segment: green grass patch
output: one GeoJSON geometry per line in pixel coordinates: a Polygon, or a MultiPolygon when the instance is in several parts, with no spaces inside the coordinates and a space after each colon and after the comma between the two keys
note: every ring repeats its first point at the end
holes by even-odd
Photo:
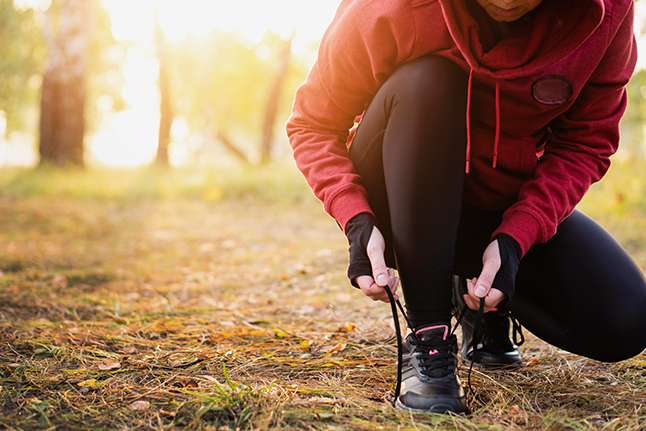
{"type": "Polygon", "coordinates": [[[192,169],[164,169],[152,166],[126,169],[63,169],[52,167],[42,167],[34,169],[8,168],[0,170],[0,196],[6,199],[16,199],[36,197],[123,200],[128,202],[149,199],[171,199],[184,198],[215,202],[229,198],[262,198],[272,200],[280,200],[309,197],[311,193],[300,173],[292,166],[240,166],[192,169]]]}

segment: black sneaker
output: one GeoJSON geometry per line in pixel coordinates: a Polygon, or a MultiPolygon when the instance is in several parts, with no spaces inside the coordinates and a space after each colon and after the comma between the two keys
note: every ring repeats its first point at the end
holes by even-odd
{"type": "Polygon", "coordinates": [[[403,344],[403,364],[400,396],[396,399],[396,407],[400,409],[440,413],[452,412],[457,413],[462,413],[466,411],[466,398],[461,384],[457,375],[457,339],[455,335],[449,335],[451,327],[445,323],[419,329],[409,335],[403,344]]]}
{"type": "MultiPolygon", "coordinates": [[[[477,315],[476,311],[467,309],[460,322],[463,334],[460,355],[465,360],[472,361],[477,365],[487,368],[502,368],[519,366],[523,363],[516,345],[512,342],[509,336],[510,330],[510,315],[508,311],[496,309],[484,314],[480,323],[477,328],[477,335],[479,339],[476,344],[474,337],[477,315]]],[[[454,281],[454,293],[453,297],[454,305],[454,315],[460,316],[466,306],[462,296],[467,292],[466,279],[455,276],[454,281]]]]}

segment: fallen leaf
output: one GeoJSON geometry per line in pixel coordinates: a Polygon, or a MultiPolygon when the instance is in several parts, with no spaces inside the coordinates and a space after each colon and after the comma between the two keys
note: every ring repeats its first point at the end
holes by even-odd
{"type": "Polygon", "coordinates": [[[78,383],[78,386],[83,387],[96,387],[97,383],[96,379],[89,379],[78,383]]]}
{"type": "Polygon", "coordinates": [[[160,409],[159,411],[160,415],[174,418],[176,415],[176,413],[174,412],[167,411],[163,409],[160,409]]]}
{"type": "Polygon", "coordinates": [[[130,409],[133,410],[148,410],[150,407],[150,403],[147,401],[135,401],[130,405],[130,409]]]}
{"type": "Polygon", "coordinates": [[[185,379],[179,379],[178,382],[181,387],[188,388],[195,388],[199,386],[197,381],[191,378],[187,378],[185,379]]]}
{"type": "Polygon", "coordinates": [[[275,336],[279,338],[283,338],[287,336],[288,334],[285,332],[281,330],[274,330],[275,336]]]}
{"type": "Polygon", "coordinates": [[[516,405],[512,405],[510,408],[510,412],[513,413],[520,413],[521,411],[521,410],[520,406],[516,405]]]}
{"type": "Polygon", "coordinates": [[[534,359],[530,361],[527,365],[534,365],[538,364],[538,360],[536,359],[534,359]]]}
{"type": "Polygon", "coordinates": [[[103,371],[105,371],[117,369],[121,367],[121,364],[118,362],[111,361],[107,360],[109,361],[104,361],[103,363],[99,364],[98,368],[103,371]]]}
{"type": "Polygon", "coordinates": [[[54,277],[51,282],[54,287],[56,287],[63,288],[68,286],[68,281],[65,275],[59,274],[54,277]]]}
{"type": "Polygon", "coordinates": [[[326,353],[330,353],[339,352],[343,350],[347,345],[344,343],[338,343],[338,344],[324,348],[326,353]]]}
{"type": "Polygon", "coordinates": [[[305,352],[307,352],[310,350],[311,346],[312,343],[308,340],[303,340],[299,345],[300,349],[305,352]]]}
{"type": "Polygon", "coordinates": [[[136,353],[136,349],[133,347],[127,347],[120,350],[119,353],[126,354],[132,354],[136,353]]]}

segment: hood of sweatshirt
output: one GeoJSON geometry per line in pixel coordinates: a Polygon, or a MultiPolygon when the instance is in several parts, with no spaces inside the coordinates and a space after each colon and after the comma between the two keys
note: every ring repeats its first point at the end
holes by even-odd
{"type": "Polygon", "coordinates": [[[490,49],[483,45],[482,37],[488,30],[480,26],[473,13],[482,13],[486,20],[486,12],[473,0],[439,0],[446,23],[452,38],[466,61],[474,73],[497,79],[511,79],[530,75],[540,71],[564,58],[578,48],[602,22],[605,11],[603,0],[544,0],[533,10],[511,24],[508,34],[490,49]]]}
{"type": "MultiPolygon", "coordinates": [[[[474,75],[489,77],[495,81],[495,103],[493,107],[495,114],[495,126],[492,153],[492,166],[495,170],[497,166],[501,129],[501,108],[500,81],[529,76],[543,71],[578,49],[602,23],[605,11],[603,0],[543,0],[536,8],[510,24],[507,34],[503,37],[495,35],[496,26],[476,0],[439,0],[446,25],[457,48],[469,67],[469,77],[466,122],[467,128],[466,173],[470,172],[472,140],[471,123],[471,108],[472,90],[474,75]]],[[[565,91],[570,91],[570,83],[556,79],[544,84],[543,91],[550,97],[565,91]]]]}

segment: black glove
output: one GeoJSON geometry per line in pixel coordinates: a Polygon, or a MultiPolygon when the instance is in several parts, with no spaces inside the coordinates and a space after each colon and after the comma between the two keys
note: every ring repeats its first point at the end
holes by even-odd
{"type": "Polygon", "coordinates": [[[372,276],[372,267],[367,254],[367,245],[375,225],[375,221],[371,215],[367,213],[361,213],[351,218],[347,224],[345,233],[349,243],[349,257],[348,276],[353,286],[359,288],[355,280],[357,276],[367,275],[372,276]]]}
{"type": "Polygon", "coordinates": [[[522,256],[522,251],[518,243],[511,236],[504,234],[498,234],[495,238],[498,242],[501,260],[501,266],[493,282],[493,287],[501,291],[507,295],[507,300],[511,299],[515,290],[515,279],[520,261],[522,256]]]}

